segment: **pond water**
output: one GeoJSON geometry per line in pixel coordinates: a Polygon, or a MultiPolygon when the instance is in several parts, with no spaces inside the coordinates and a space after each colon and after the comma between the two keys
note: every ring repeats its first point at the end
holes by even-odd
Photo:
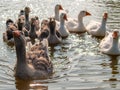
{"type": "Polygon", "coordinates": [[[63,43],[54,47],[50,48],[49,46],[49,51],[51,59],[54,65],[54,70],[55,72],[52,79],[46,80],[37,80],[29,81],[15,80],[15,77],[13,76],[14,72],[14,67],[16,60],[16,56],[15,49],[8,46],[3,41],[2,37],[2,33],[5,32],[5,23],[8,18],[12,18],[13,20],[17,20],[19,10],[23,9],[25,6],[29,6],[31,9],[31,16],[37,15],[40,19],[41,20],[50,16],[54,14],[54,6],[57,4],[61,4],[64,8],[64,9],[68,11],[68,14],[70,17],[77,18],[78,13],[82,10],[88,10],[92,15],[93,16],[85,17],[84,20],[84,24],[87,25],[87,23],[91,20],[101,21],[104,12],[108,12],[108,16],[107,25],[109,29],[109,31],[111,31],[115,29],[120,29],[120,0],[1,0],[0,3],[0,57],[0,90],[16,90],[14,89],[23,90],[27,90],[31,89],[40,90],[120,90],[120,57],[113,57],[105,55],[100,52],[98,47],[99,43],[102,40],[95,38],[94,38],[87,34],[70,34],[70,35],[67,39],[63,40],[63,43]]]}

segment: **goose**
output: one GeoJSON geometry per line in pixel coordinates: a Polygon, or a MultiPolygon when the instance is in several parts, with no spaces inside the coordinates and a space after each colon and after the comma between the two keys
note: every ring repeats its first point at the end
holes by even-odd
{"type": "Polygon", "coordinates": [[[67,22],[67,15],[65,13],[61,13],[60,16],[60,25],[59,29],[58,29],[60,33],[62,38],[65,38],[69,36],[69,32],[65,25],[65,19],[67,22]]]}
{"type": "Polygon", "coordinates": [[[86,32],[86,29],[83,23],[83,18],[84,16],[88,16],[92,15],[88,12],[83,10],[84,11],[80,11],[80,13],[78,15],[78,22],[74,21],[76,20],[68,19],[68,21],[66,23],[67,29],[68,27],[69,32],[74,33],[82,33],[86,32]]]}
{"type": "Polygon", "coordinates": [[[20,16],[17,21],[17,26],[18,30],[23,31],[24,31],[25,19],[23,16],[20,16]]]}
{"type": "Polygon", "coordinates": [[[62,39],[60,32],[57,30],[56,29],[56,22],[55,18],[51,18],[53,17],[49,18],[49,21],[45,19],[41,22],[41,33],[39,37],[40,42],[41,41],[43,37],[48,39],[49,45],[55,45],[61,43],[62,39]]]}
{"type": "Polygon", "coordinates": [[[104,37],[106,33],[106,22],[108,17],[108,13],[105,12],[103,16],[102,22],[100,23],[101,22],[92,21],[87,25],[86,29],[88,33],[89,34],[93,36],[102,37],[104,37]]]}
{"type": "Polygon", "coordinates": [[[99,48],[100,46],[100,51],[105,54],[112,55],[120,55],[120,51],[119,40],[119,32],[116,30],[112,31],[114,32],[109,32],[100,43],[99,48]]]}
{"type": "Polygon", "coordinates": [[[63,8],[60,4],[56,4],[54,12],[55,12],[55,17],[54,15],[55,20],[59,21],[59,10],[63,10],[63,8]]]}
{"type": "Polygon", "coordinates": [[[31,40],[31,43],[34,44],[35,42],[35,40],[38,36],[36,32],[37,27],[36,26],[36,18],[31,18],[30,25],[31,23],[31,29],[29,31],[29,36],[31,40]]]}
{"type": "Polygon", "coordinates": [[[54,18],[50,18],[50,20],[48,24],[49,30],[50,32],[48,38],[49,45],[55,45],[61,43],[62,39],[61,35],[57,29],[56,31],[56,22],[54,18]]]}
{"type": "Polygon", "coordinates": [[[17,78],[25,80],[29,80],[42,79],[46,79],[50,78],[51,74],[52,76],[53,70],[53,65],[49,57],[48,52],[48,43],[47,39],[43,39],[43,41],[42,41],[38,44],[37,44],[32,47],[31,47],[30,51],[26,52],[25,41],[24,35],[19,31],[17,30],[13,32],[14,39],[15,41],[15,45],[17,60],[14,70],[15,71],[14,75],[16,79],[17,78]]]}
{"type": "Polygon", "coordinates": [[[17,27],[16,26],[14,23],[15,22],[11,19],[8,19],[6,22],[6,30],[3,34],[3,41],[7,43],[8,45],[13,46],[14,44],[13,33],[11,33],[15,30],[16,30],[17,27]],[[13,29],[9,28],[11,27],[14,26],[14,28],[13,29]]]}

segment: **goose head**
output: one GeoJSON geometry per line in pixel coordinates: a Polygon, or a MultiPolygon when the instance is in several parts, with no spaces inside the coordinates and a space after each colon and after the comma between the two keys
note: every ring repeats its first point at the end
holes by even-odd
{"type": "Polygon", "coordinates": [[[60,11],[58,10],[63,10],[63,7],[59,4],[58,3],[55,7],[55,12],[60,11]]]}
{"type": "Polygon", "coordinates": [[[22,31],[23,29],[24,24],[25,26],[25,17],[22,15],[21,15],[18,20],[17,24],[18,26],[18,30],[22,31]]]}
{"type": "Polygon", "coordinates": [[[59,21],[59,10],[63,10],[62,6],[59,4],[58,3],[55,7],[55,19],[59,21]]]}
{"type": "Polygon", "coordinates": [[[25,15],[25,11],[24,10],[20,10],[19,17],[23,15],[25,15]]]}
{"type": "Polygon", "coordinates": [[[113,38],[114,39],[118,39],[119,35],[119,31],[115,30],[115,32],[114,30],[112,36],[113,38]]]}
{"type": "Polygon", "coordinates": [[[67,19],[67,15],[65,13],[61,13],[60,18],[61,21],[67,20],[65,21],[69,20],[67,19]]]}
{"type": "Polygon", "coordinates": [[[103,19],[106,20],[107,20],[108,16],[108,13],[106,11],[103,15],[103,19]]]}
{"type": "Polygon", "coordinates": [[[14,24],[13,20],[12,19],[8,19],[6,22],[6,28],[8,28],[8,26],[14,24]]]}
{"type": "Polygon", "coordinates": [[[80,12],[78,16],[78,18],[81,18],[85,16],[90,16],[91,14],[87,11],[83,11],[85,10],[81,11],[80,12]]]}
{"type": "Polygon", "coordinates": [[[25,10],[25,14],[29,14],[30,12],[30,8],[29,7],[25,7],[24,12],[25,10]]]}

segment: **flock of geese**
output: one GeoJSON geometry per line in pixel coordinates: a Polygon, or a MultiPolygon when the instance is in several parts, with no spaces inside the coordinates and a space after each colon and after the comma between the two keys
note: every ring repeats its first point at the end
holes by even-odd
{"type": "Polygon", "coordinates": [[[119,31],[115,30],[111,32],[108,32],[106,29],[106,24],[108,16],[108,13],[105,12],[103,15],[101,22],[92,21],[86,26],[84,26],[83,19],[83,17],[92,15],[87,11],[80,11],[80,13],[78,15],[78,20],[72,19],[74,18],[67,17],[67,13],[64,11],[63,7],[59,4],[58,3],[55,7],[55,15],[52,17],[47,18],[49,19],[43,19],[40,23],[38,15],[30,18],[29,16],[30,12],[31,12],[29,7],[25,7],[22,11],[21,9],[20,12],[18,16],[18,20],[15,21],[15,23],[12,19],[8,19],[6,22],[6,32],[3,33],[3,40],[9,45],[13,44],[15,47],[16,51],[17,61],[15,67],[15,76],[16,78],[27,79],[43,79],[50,78],[53,73],[53,65],[49,56],[48,46],[51,45],[56,45],[63,42],[61,40],[67,38],[70,34],[71,33],[86,33],[86,31],[89,35],[97,37],[103,37],[103,38],[100,43],[99,47],[101,52],[110,55],[120,55],[119,44],[119,31]],[[26,51],[26,46],[28,42],[32,42],[32,46],[29,51],[26,51]],[[36,39],[37,39],[39,43],[36,43],[36,39]]]}

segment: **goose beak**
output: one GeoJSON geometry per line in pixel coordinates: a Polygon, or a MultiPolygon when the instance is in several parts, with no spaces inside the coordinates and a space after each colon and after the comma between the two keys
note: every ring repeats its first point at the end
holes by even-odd
{"type": "Polygon", "coordinates": [[[86,16],[90,16],[91,14],[90,13],[86,11],[86,16]]]}
{"type": "Polygon", "coordinates": [[[59,6],[59,10],[63,10],[63,8],[60,4],[59,6]]]}
{"type": "Polygon", "coordinates": [[[67,20],[67,15],[65,13],[64,18],[67,22],[68,18],[67,20]]]}

